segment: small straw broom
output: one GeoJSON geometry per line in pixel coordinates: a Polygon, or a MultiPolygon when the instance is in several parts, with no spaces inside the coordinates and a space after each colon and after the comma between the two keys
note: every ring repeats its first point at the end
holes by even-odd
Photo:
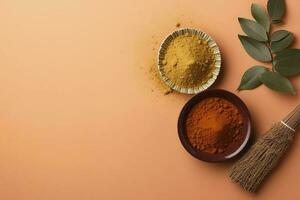
{"type": "Polygon", "coordinates": [[[247,154],[230,169],[229,175],[232,180],[240,185],[246,190],[250,192],[255,192],[263,180],[271,171],[277,164],[281,158],[287,150],[293,140],[295,134],[295,130],[300,122],[300,104],[294,110],[281,121],[273,125],[271,129],[252,146],[247,154]]]}

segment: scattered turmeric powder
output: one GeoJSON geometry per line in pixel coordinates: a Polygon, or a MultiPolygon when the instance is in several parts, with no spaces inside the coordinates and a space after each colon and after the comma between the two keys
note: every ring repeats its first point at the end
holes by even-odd
{"type": "Polygon", "coordinates": [[[149,67],[149,71],[146,73],[148,73],[151,80],[152,80],[155,87],[155,89],[156,89],[161,92],[165,95],[168,95],[174,91],[164,83],[160,77],[157,67],[157,66],[153,60],[153,62],[149,67]]]}

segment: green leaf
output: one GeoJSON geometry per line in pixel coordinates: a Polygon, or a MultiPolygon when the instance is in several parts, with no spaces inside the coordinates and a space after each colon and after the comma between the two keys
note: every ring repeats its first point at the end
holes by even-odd
{"type": "Polygon", "coordinates": [[[300,74],[300,57],[298,56],[294,56],[289,59],[285,59],[277,61],[276,60],[275,66],[275,70],[279,73],[284,76],[293,76],[299,74],[300,74]]]}
{"type": "Polygon", "coordinates": [[[257,4],[252,4],[251,8],[251,12],[253,17],[259,24],[263,26],[266,32],[269,32],[270,26],[270,21],[269,17],[267,13],[262,7],[257,4]]]}
{"type": "Polygon", "coordinates": [[[272,52],[278,52],[283,50],[290,46],[293,42],[294,41],[294,37],[292,33],[289,33],[287,36],[280,40],[275,42],[271,42],[271,48],[272,52]]]}
{"type": "Polygon", "coordinates": [[[276,53],[276,57],[275,58],[273,61],[273,66],[275,67],[278,62],[282,63],[279,65],[285,65],[286,61],[293,60],[300,60],[300,49],[290,49],[288,48],[276,53]]]}
{"type": "Polygon", "coordinates": [[[279,24],[283,21],[279,20],[273,20],[272,23],[275,24],[279,24]]]}
{"type": "Polygon", "coordinates": [[[260,61],[264,62],[268,62],[272,61],[272,57],[268,47],[263,43],[246,36],[238,35],[240,36],[238,36],[244,48],[249,55],[253,58],[260,61]]]}
{"type": "Polygon", "coordinates": [[[271,38],[271,42],[274,42],[279,41],[283,39],[289,35],[290,33],[289,31],[283,30],[277,30],[279,31],[274,31],[276,32],[272,33],[271,38]]]}
{"type": "Polygon", "coordinates": [[[253,66],[253,67],[249,69],[245,72],[243,76],[240,84],[238,88],[238,90],[249,90],[254,89],[261,85],[262,83],[260,80],[260,78],[261,74],[268,70],[265,67],[261,66],[253,66]]]}
{"type": "Polygon", "coordinates": [[[285,49],[281,51],[276,53],[276,56],[275,59],[277,63],[280,59],[281,60],[290,59],[294,57],[300,58],[300,49],[285,49]]]}
{"type": "Polygon", "coordinates": [[[295,95],[296,93],[294,89],[294,88],[289,80],[278,73],[276,72],[267,71],[262,74],[261,74],[260,78],[261,82],[269,88],[275,91],[287,93],[295,95]]]}
{"type": "Polygon", "coordinates": [[[255,21],[243,18],[238,18],[240,24],[243,31],[250,37],[256,40],[261,41],[268,41],[268,37],[266,31],[263,26],[256,22],[255,21]]]}
{"type": "Polygon", "coordinates": [[[268,9],[269,16],[271,17],[273,23],[276,23],[274,24],[281,22],[283,15],[284,17],[286,7],[285,5],[285,1],[283,0],[269,0],[267,5],[268,9]]]}

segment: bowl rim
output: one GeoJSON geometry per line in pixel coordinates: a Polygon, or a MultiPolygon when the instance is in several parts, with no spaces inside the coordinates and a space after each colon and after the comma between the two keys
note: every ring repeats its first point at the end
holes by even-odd
{"type": "Polygon", "coordinates": [[[176,91],[180,93],[189,94],[196,94],[205,90],[212,86],[215,82],[221,70],[222,58],[219,46],[211,36],[205,32],[201,30],[192,28],[181,28],[172,32],[168,35],[166,37],[160,45],[157,57],[157,65],[160,76],[163,81],[167,86],[176,91]],[[212,78],[209,79],[206,83],[194,88],[186,88],[180,87],[178,86],[169,79],[165,74],[163,68],[164,70],[163,60],[165,53],[167,47],[173,39],[181,35],[187,34],[185,33],[193,34],[198,36],[202,39],[206,40],[207,41],[209,46],[214,50],[214,56],[216,61],[215,64],[212,78]]]}
{"type": "Polygon", "coordinates": [[[220,162],[230,160],[237,157],[242,154],[250,140],[252,136],[252,122],[251,118],[250,113],[245,103],[236,95],[226,90],[218,89],[212,89],[210,90],[206,90],[196,95],[189,100],[184,106],[181,111],[179,116],[177,125],[178,133],[179,138],[181,143],[187,152],[188,152],[194,157],[200,160],[208,162],[220,162]],[[228,155],[223,155],[217,154],[215,155],[199,151],[192,146],[187,137],[185,130],[185,122],[187,115],[193,107],[194,105],[198,103],[202,100],[210,97],[218,97],[223,98],[227,100],[237,107],[243,118],[244,124],[245,122],[244,131],[245,137],[243,143],[232,153],[228,155]]]}

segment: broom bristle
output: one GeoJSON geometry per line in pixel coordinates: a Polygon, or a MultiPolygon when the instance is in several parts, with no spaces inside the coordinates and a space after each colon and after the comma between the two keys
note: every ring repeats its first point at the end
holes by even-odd
{"type": "Polygon", "coordinates": [[[290,145],[294,137],[295,132],[286,126],[279,122],[279,123],[274,124],[272,128],[261,138],[257,142],[241,160],[236,164],[232,167],[229,173],[230,178],[235,182],[239,184],[246,190],[251,192],[257,191],[256,190],[263,180],[276,165],[282,156],[286,151],[290,145]]]}

